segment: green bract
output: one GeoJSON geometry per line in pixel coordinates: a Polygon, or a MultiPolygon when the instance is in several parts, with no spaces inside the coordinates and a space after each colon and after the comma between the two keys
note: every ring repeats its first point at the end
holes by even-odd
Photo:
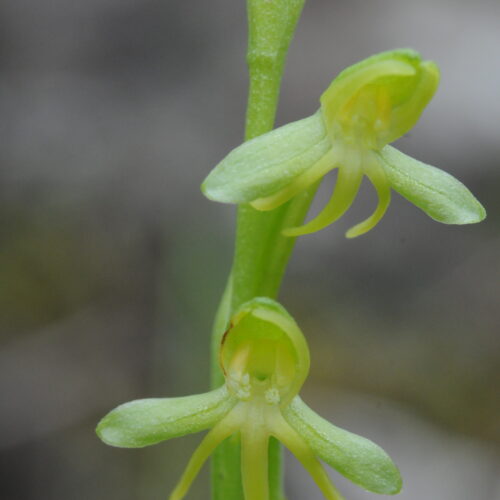
{"type": "Polygon", "coordinates": [[[328,500],[343,500],[317,459],[323,460],[353,482],[370,491],[382,494],[395,494],[401,490],[401,478],[397,468],[386,453],[371,441],[334,426],[316,414],[299,398],[298,393],[308,373],[309,367],[309,352],[304,336],[295,322],[280,304],[265,298],[256,298],[242,306],[232,319],[229,328],[223,338],[219,353],[220,364],[225,377],[225,385],[209,393],[180,398],[147,399],[130,402],[118,407],[102,419],[97,428],[97,433],[106,444],[122,447],[143,447],[160,441],[211,428],[190,460],[182,477],[171,495],[169,500],[179,500],[183,498],[206,459],[223,440],[237,433],[241,440],[241,468],[245,500],[269,500],[268,461],[269,438],[275,437],[290,449],[311,475],[328,500]]]}
{"type": "Polygon", "coordinates": [[[351,205],[357,195],[363,176],[367,176],[375,188],[379,199],[377,208],[369,218],[349,230],[346,236],[353,237],[366,233],[377,224],[384,214],[390,202],[391,188],[401,194],[437,221],[449,224],[465,224],[478,222],[485,217],[485,210],[465,186],[445,172],[413,159],[387,145],[411,130],[436,90],[439,80],[439,70],[433,62],[423,61],[418,53],[410,50],[396,50],[375,55],[348,68],[339,74],[320,98],[321,107],[314,115],[282,127],[242,144],[227,155],[208,176],[201,187],[205,195],[212,200],[228,203],[249,204],[259,210],[271,210],[283,204],[318,181],[333,169],[338,168],[338,178],[331,198],[319,215],[304,226],[285,229],[284,235],[295,236],[320,230],[341,217],[351,205]]]}

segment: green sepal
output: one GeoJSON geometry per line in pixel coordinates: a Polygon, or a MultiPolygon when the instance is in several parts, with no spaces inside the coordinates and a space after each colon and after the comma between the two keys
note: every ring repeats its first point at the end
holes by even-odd
{"type": "Polygon", "coordinates": [[[109,445],[127,448],[137,448],[155,444],[162,441],[201,431],[213,426],[231,410],[237,401],[227,393],[226,385],[217,389],[206,393],[184,397],[172,398],[155,398],[136,400],[120,405],[105,416],[98,424],[96,431],[101,440],[109,445]]]}
{"type": "MultiPolygon", "coordinates": [[[[403,135],[414,126],[426,106],[436,91],[439,81],[439,70],[435,63],[428,61],[423,61],[419,53],[410,49],[397,49],[373,55],[345,69],[336,77],[328,88],[321,96],[321,105],[328,128],[345,113],[342,109],[352,107],[353,102],[359,99],[363,92],[369,89],[373,90],[377,88],[385,91],[389,99],[391,111],[386,118],[390,122],[389,127],[382,132],[371,131],[380,135],[377,142],[383,145],[392,142],[403,135]]],[[[369,108],[369,101],[376,100],[376,92],[364,105],[369,108]]],[[[378,117],[383,119],[383,110],[379,110],[382,114],[378,117]]]]}
{"type": "Polygon", "coordinates": [[[469,190],[459,181],[447,173],[435,167],[423,163],[405,154],[390,146],[386,146],[379,154],[383,161],[381,163],[386,173],[392,188],[436,221],[447,224],[468,224],[480,222],[486,217],[485,209],[469,190]]]}
{"type": "Polygon", "coordinates": [[[351,481],[371,492],[382,494],[396,494],[401,490],[402,480],[398,469],[386,452],[372,441],[337,427],[333,425],[318,415],[312,410],[297,396],[287,408],[283,411],[283,415],[287,421],[305,440],[313,450],[316,455],[351,481]]]}
{"type": "Polygon", "coordinates": [[[202,184],[201,188],[206,197],[212,200],[225,203],[248,203],[256,199],[268,196],[287,186],[291,181],[304,172],[327,152],[332,145],[326,135],[326,131],[320,111],[311,116],[286,125],[244,143],[230,152],[211,172],[202,184]]]}
{"type": "MultiPolygon", "coordinates": [[[[257,297],[241,305],[231,319],[229,328],[224,335],[221,345],[220,358],[221,366],[226,376],[230,370],[231,360],[243,355],[245,370],[256,373],[266,373],[271,376],[270,368],[275,371],[272,375],[280,392],[281,406],[287,405],[299,391],[303,384],[309,371],[310,361],[308,345],[302,332],[293,318],[278,302],[266,297],[257,297]],[[251,346],[250,357],[244,357],[243,352],[251,346]],[[280,359],[278,364],[275,359],[280,359]]],[[[233,364],[233,370],[237,367],[233,364]]]]}

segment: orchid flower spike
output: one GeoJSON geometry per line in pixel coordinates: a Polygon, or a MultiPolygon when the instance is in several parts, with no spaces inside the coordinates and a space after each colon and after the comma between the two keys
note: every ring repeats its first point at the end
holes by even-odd
{"type": "Polygon", "coordinates": [[[435,63],[422,60],[419,54],[411,50],[395,50],[375,55],[346,69],[339,74],[320,98],[321,107],[314,115],[279,128],[242,144],[227,155],[208,176],[202,185],[202,190],[209,199],[226,203],[249,204],[258,210],[272,210],[315,184],[333,169],[338,169],[337,181],[330,200],[316,218],[303,226],[285,229],[284,235],[296,236],[317,231],[339,219],[349,209],[357,194],[364,175],[370,180],[378,194],[378,205],[371,216],[348,231],[346,237],[356,237],[370,230],[380,221],[390,202],[392,188],[437,221],[448,224],[465,224],[478,222],[485,218],[485,210],[465,186],[447,173],[413,159],[388,145],[408,132],[415,124],[436,90],[439,82],[439,70],[435,63]]]}
{"type": "Polygon", "coordinates": [[[273,437],[281,441],[297,458],[311,475],[327,500],[343,500],[320,463],[321,459],[349,479],[369,491],[381,494],[395,494],[401,490],[401,478],[397,468],[386,453],[373,442],[330,424],[307,406],[297,395],[309,371],[309,353],[305,338],[294,320],[278,303],[266,298],[256,298],[242,306],[234,316],[220,346],[220,365],[225,377],[225,385],[208,393],[177,398],[136,400],[119,406],[102,419],[97,428],[98,435],[105,443],[120,447],[142,447],[175,437],[210,429],[192,456],[179,482],[170,496],[170,500],[179,500],[183,498],[207,458],[222,441],[233,435],[239,435],[241,442],[241,471],[245,500],[269,500],[268,461],[269,438],[273,437]]]}

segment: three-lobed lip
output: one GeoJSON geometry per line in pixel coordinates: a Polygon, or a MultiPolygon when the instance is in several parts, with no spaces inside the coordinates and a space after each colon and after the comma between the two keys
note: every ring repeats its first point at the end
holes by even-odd
{"type": "Polygon", "coordinates": [[[318,185],[328,172],[338,169],[337,181],[329,201],[318,215],[303,226],[284,228],[284,236],[295,237],[320,230],[341,218],[354,202],[363,178],[367,178],[376,190],[379,202],[372,215],[346,232],[346,236],[350,238],[364,234],[377,225],[385,213],[390,203],[392,191],[396,191],[435,220],[447,224],[467,224],[481,221],[486,215],[484,208],[464,185],[444,171],[418,161],[388,145],[409,131],[417,121],[436,90],[439,82],[439,71],[435,63],[423,60],[414,50],[402,49],[374,55],[348,68],[339,74],[320,98],[321,108],[310,117],[288,124],[242,144],[229,153],[209,174],[202,185],[202,190],[209,199],[226,203],[249,204],[257,210],[273,210],[307,190],[318,185]]]}
{"type": "Polygon", "coordinates": [[[230,326],[222,340],[219,354],[225,377],[225,385],[211,392],[180,398],[146,399],[129,402],[118,407],[102,419],[97,428],[98,436],[108,444],[121,447],[141,447],[202,430],[210,429],[192,456],[180,480],[171,495],[169,500],[179,500],[183,498],[206,460],[220,443],[232,435],[239,435],[241,443],[241,473],[246,500],[267,500],[269,492],[268,451],[270,437],[276,438],[289,448],[308,471],[328,500],[343,500],[318,460],[322,460],[368,491],[385,494],[394,494],[400,491],[402,482],[398,469],[387,454],[373,442],[330,424],[307,406],[298,395],[309,370],[309,350],[303,334],[294,320],[280,304],[268,298],[256,298],[241,306],[231,319],[230,326]]]}

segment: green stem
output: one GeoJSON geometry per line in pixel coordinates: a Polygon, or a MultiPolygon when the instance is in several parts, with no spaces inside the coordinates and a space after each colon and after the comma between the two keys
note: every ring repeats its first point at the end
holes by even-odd
{"type": "MultiPolygon", "coordinates": [[[[282,232],[284,228],[300,225],[305,217],[315,191],[315,187],[270,212],[260,212],[247,205],[238,207],[235,253],[232,270],[215,320],[212,341],[212,387],[219,387],[224,381],[218,362],[218,351],[221,337],[233,312],[245,302],[257,296],[276,297],[296,238],[283,237],[282,232]]],[[[247,140],[273,129],[281,81],[287,51],[305,0],[248,0],[249,42],[247,57],[250,83],[247,109],[245,138],[247,140]]],[[[233,436],[220,445],[214,454],[212,470],[212,500],[244,500],[241,476],[240,436],[233,436]]],[[[270,500],[282,500],[284,496],[282,488],[281,473],[282,454],[278,442],[272,438],[269,447],[269,468],[270,500]]]]}

